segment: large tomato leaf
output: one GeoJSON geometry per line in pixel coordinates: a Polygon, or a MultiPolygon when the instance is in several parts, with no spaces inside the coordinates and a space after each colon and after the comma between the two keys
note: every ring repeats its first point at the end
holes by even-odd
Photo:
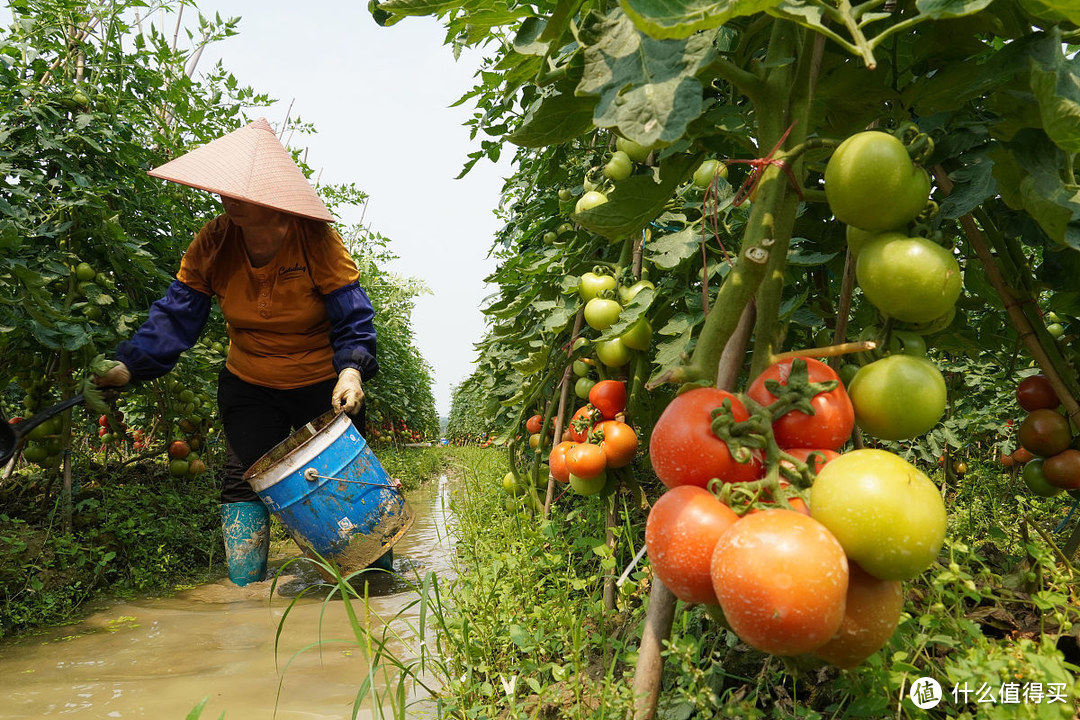
{"type": "Polygon", "coordinates": [[[591,129],[593,125],[593,115],[597,102],[596,98],[576,96],[572,93],[560,92],[556,90],[552,94],[537,100],[529,109],[520,127],[505,138],[518,146],[538,148],[564,143],[575,138],[591,129]]]}
{"type": "Polygon", "coordinates": [[[994,175],[1003,200],[1012,208],[1024,210],[1035,219],[1046,234],[1056,243],[1080,250],[1080,189],[1075,185],[1066,185],[1061,178],[1060,169],[1065,166],[1066,158],[1063,152],[1051,143],[1045,134],[1035,129],[1028,129],[1016,135],[1013,142],[999,144],[991,152],[994,162],[994,175]]]}
{"type": "Polygon", "coordinates": [[[995,196],[997,192],[997,185],[993,176],[993,164],[984,151],[963,154],[960,158],[962,166],[950,173],[949,178],[955,185],[950,195],[941,202],[940,209],[942,217],[950,219],[958,218],[970,212],[980,205],[988,198],[995,196]]]}
{"type": "Polygon", "coordinates": [[[616,240],[641,231],[656,217],[671,197],[675,188],[687,178],[700,159],[697,155],[679,154],[664,159],[658,169],[658,178],[648,175],[636,175],[615,184],[614,188],[608,196],[608,202],[573,216],[574,220],[587,229],[609,239],[616,240]]]}
{"type": "Polygon", "coordinates": [[[620,4],[636,26],[654,38],[662,39],[687,37],[699,31],[720,26],[737,17],[759,13],[781,4],[780,0],[622,0],[620,4]]]}
{"type": "Polygon", "coordinates": [[[583,32],[585,68],[583,76],[577,87],[578,94],[598,97],[598,102],[594,112],[594,122],[598,127],[617,128],[620,134],[646,147],[674,142],[683,136],[689,123],[702,114],[702,85],[695,75],[714,59],[713,34],[703,33],[681,40],[657,40],[641,33],[623,12],[614,10],[583,32]]]}
{"type": "Polygon", "coordinates": [[[624,332],[649,310],[658,295],[654,289],[644,288],[622,309],[616,322],[602,333],[602,339],[609,339],[620,336],[624,332]]]}
{"type": "Polygon", "coordinates": [[[1080,6],[1073,0],[1020,0],[1019,4],[1025,11],[1038,18],[1055,22],[1068,21],[1080,26],[1080,6]]]}
{"type": "Polygon", "coordinates": [[[1031,70],[1031,87],[1037,100],[1044,130],[1057,146],[1068,153],[1074,154],[1080,151],[1080,58],[1066,59],[1060,54],[1055,56],[1055,61],[1050,67],[1041,67],[1032,61],[1031,70]]]}

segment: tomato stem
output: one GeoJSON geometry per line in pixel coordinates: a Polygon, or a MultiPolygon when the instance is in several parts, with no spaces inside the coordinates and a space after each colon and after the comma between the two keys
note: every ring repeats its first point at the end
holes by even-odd
{"type": "Polygon", "coordinates": [[[828,358],[872,350],[878,347],[878,342],[871,340],[866,341],[848,342],[821,347],[798,349],[770,356],[770,365],[796,358],[828,358]]]}

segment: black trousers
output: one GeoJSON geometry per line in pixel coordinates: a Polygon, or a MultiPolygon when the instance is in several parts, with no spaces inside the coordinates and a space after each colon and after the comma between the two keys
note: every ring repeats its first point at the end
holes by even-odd
{"type": "MultiPolygon", "coordinates": [[[[255,385],[242,380],[223,367],[219,375],[218,390],[218,406],[224,429],[227,453],[225,472],[220,498],[222,503],[258,501],[259,497],[243,477],[247,469],[278,444],[290,436],[293,431],[331,409],[331,395],[337,379],[332,379],[300,388],[283,390],[255,385]]],[[[361,434],[365,433],[365,410],[362,406],[359,413],[350,419],[361,434]]]]}

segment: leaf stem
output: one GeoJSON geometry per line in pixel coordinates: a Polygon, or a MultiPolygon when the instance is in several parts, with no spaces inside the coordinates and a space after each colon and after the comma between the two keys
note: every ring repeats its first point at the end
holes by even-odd
{"type": "Polygon", "coordinates": [[[878,342],[867,340],[869,341],[847,342],[823,347],[798,349],[770,356],[770,365],[796,358],[828,358],[872,350],[877,347],[878,342]]]}

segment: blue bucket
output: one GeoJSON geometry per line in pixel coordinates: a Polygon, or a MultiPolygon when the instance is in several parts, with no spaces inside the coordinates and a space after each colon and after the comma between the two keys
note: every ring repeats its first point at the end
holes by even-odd
{"type": "Polygon", "coordinates": [[[268,508],[283,524],[293,539],[306,554],[334,560],[344,573],[365,569],[384,557],[412,525],[413,515],[397,482],[389,477],[347,415],[332,411],[317,418],[298,430],[255,463],[244,476],[268,508]]]}

